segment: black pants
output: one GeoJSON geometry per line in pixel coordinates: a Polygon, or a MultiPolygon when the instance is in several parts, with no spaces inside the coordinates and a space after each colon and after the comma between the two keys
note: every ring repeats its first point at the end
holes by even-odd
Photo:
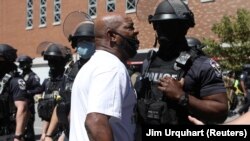
{"type": "Polygon", "coordinates": [[[250,89],[247,90],[248,93],[246,99],[245,97],[245,102],[243,106],[239,109],[238,113],[241,114],[247,112],[249,108],[250,104],[250,89]]]}
{"type": "Polygon", "coordinates": [[[35,137],[34,126],[35,118],[35,114],[31,114],[31,115],[28,121],[25,131],[25,137],[24,135],[25,140],[30,141],[35,141],[35,137]]]}

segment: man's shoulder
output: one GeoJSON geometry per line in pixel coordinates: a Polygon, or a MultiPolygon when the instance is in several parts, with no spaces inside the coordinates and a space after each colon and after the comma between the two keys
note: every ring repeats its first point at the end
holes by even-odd
{"type": "Polygon", "coordinates": [[[21,90],[25,90],[26,88],[26,83],[22,77],[18,76],[14,76],[10,81],[10,86],[14,87],[18,86],[21,90]]]}
{"type": "Polygon", "coordinates": [[[194,60],[192,64],[193,64],[192,67],[197,68],[195,67],[202,69],[208,69],[212,67],[212,68],[216,68],[220,69],[220,66],[218,62],[212,58],[205,56],[200,56],[198,57],[194,60]]]}

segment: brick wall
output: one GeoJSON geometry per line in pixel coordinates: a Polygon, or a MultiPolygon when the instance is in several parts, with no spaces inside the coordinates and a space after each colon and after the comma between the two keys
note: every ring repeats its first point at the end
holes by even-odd
{"type": "MultiPolygon", "coordinates": [[[[53,25],[53,0],[47,0],[47,26],[42,28],[39,27],[39,14],[40,7],[39,0],[33,0],[34,2],[33,28],[30,30],[26,30],[26,1],[0,0],[0,43],[8,43],[19,49],[18,50],[18,54],[27,54],[36,57],[40,56],[35,52],[38,44],[44,41],[50,41],[59,42],[70,47],[70,45],[67,40],[63,33],[63,22],[68,13],[72,11],[77,10],[87,12],[88,0],[62,0],[61,17],[61,24],[57,25],[53,25]]],[[[219,21],[224,14],[230,15],[235,14],[237,8],[245,8],[250,10],[250,0],[215,0],[214,2],[202,3],[198,0],[189,0],[189,5],[193,12],[194,12],[196,24],[195,28],[190,29],[188,33],[189,36],[193,36],[201,39],[207,37],[217,39],[216,35],[213,34],[210,29],[214,23],[219,21]]],[[[142,20],[138,20],[135,13],[130,13],[126,14],[132,17],[135,23],[135,27],[140,31],[139,35],[139,39],[141,42],[140,49],[149,48],[153,47],[155,33],[154,32],[151,25],[147,22],[142,20]]],[[[106,0],[98,0],[97,11],[97,16],[101,16],[106,13],[106,0]]],[[[116,0],[116,12],[125,13],[125,0],[116,0]]],[[[150,11],[147,9],[152,9],[153,4],[144,5],[144,7],[148,8],[144,11],[150,11]]]]}

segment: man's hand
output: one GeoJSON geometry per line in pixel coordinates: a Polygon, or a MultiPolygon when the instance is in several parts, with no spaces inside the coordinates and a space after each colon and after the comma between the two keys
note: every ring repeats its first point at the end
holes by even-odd
{"type": "Polygon", "coordinates": [[[196,125],[203,125],[205,124],[201,121],[191,116],[188,116],[189,121],[195,124],[196,125]]]}
{"type": "Polygon", "coordinates": [[[165,76],[167,77],[161,78],[160,77],[159,82],[158,89],[162,91],[168,98],[178,101],[180,97],[184,94],[183,88],[184,80],[183,78],[179,81],[171,77],[165,76]]]}

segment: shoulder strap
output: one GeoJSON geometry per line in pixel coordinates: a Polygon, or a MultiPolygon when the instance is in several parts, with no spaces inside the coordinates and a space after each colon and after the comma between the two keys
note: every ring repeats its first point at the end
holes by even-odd
{"type": "Polygon", "coordinates": [[[147,57],[144,61],[142,67],[142,77],[146,77],[145,76],[148,71],[153,59],[156,57],[156,52],[154,50],[150,50],[147,55],[147,57]]]}
{"type": "Polygon", "coordinates": [[[2,79],[0,83],[0,96],[2,94],[3,90],[4,89],[6,84],[10,79],[12,76],[11,74],[6,73],[4,77],[2,79]]]}

